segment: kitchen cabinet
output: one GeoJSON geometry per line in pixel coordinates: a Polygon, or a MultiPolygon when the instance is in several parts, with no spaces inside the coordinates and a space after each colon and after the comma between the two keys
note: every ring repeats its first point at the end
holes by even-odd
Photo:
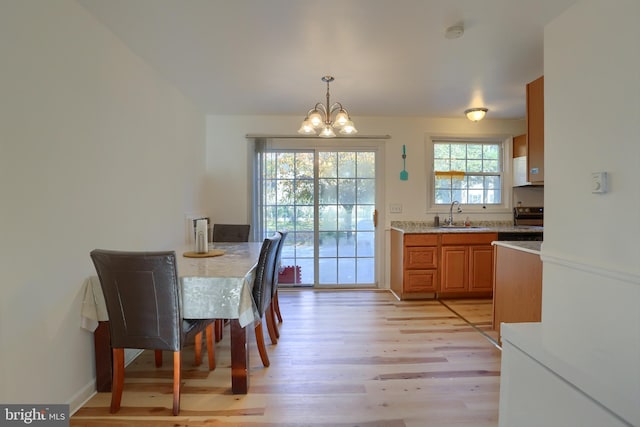
{"type": "Polygon", "coordinates": [[[544,184],[544,78],[543,76],[526,85],[526,121],[527,133],[513,137],[513,153],[512,157],[513,167],[513,186],[540,185],[544,184]]]}
{"type": "MultiPolygon", "coordinates": [[[[493,270],[494,266],[493,259],[493,249],[490,244],[485,244],[483,245],[473,245],[469,246],[469,273],[470,277],[469,284],[469,292],[492,292],[493,288],[493,270]]],[[[491,241],[497,240],[497,235],[490,237],[491,241]]]]}
{"type": "Polygon", "coordinates": [[[429,297],[433,297],[438,289],[438,250],[440,238],[438,234],[405,234],[392,229],[391,238],[391,251],[392,255],[391,270],[391,289],[402,299],[429,297]]]}
{"type": "Polygon", "coordinates": [[[497,232],[424,233],[406,234],[398,230],[392,229],[390,239],[391,254],[390,283],[391,290],[401,299],[412,299],[440,297],[490,296],[493,291],[493,250],[491,243],[497,239],[497,232]]]}
{"type": "Polygon", "coordinates": [[[527,157],[528,155],[527,138],[527,134],[524,134],[513,137],[513,158],[523,157],[527,157]]]}
{"type": "Polygon", "coordinates": [[[526,134],[513,137],[513,157],[512,161],[513,181],[513,186],[516,187],[528,185],[531,185],[528,176],[528,151],[526,138],[526,134]]]}
{"type": "MultiPolygon", "coordinates": [[[[494,266],[493,315],[493,329],[497,331],[500,337],[501,323],[532,322],[541,322],[542,286],[542,263],[539,255],[539,251],[535,251],[511,247],[512,243],[497,242],[494,247],[494,266]]],[[[534,242],[523,242],[522,245],[534,245],[534,242]]]]}
{"type": "Polygon", "coordinates": [[[442,260],[441,288],[443,292],[463,292],[467,290],[469,271],[468,264],[469,256],[467,246],[445,246],[441,248],[442,260]]]}
{"type": "Polygon", "coordinates": [[[526,85],[526,96],[527,160],[528,182],[535,184],[542,184],[544,181],[544,75],[526,85]]]}
{"type": "Polygon", "coordinates": [[[475,296],[491,294],[493,287],[493,249],[490,243],[497,240],[497,233],[457,233],[455,234],[443,234],[441,242],[440,289],[440,294],[451,296],[455,295],[462,296],[475,296]]]}

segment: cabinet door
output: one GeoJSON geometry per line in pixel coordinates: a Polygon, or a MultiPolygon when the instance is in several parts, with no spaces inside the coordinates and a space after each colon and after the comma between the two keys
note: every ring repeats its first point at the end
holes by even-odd
{"type": "Polygon", "coordinates": [[[527,115],[526,119],[527,125],[528,166],[528,178],[529,182],[544,182],[544,77],[540,77],[527,85],[527,103],[526,101],[527,115]]]}
{"type": "Polygon", "coordinates": [[[447,246],[441,248],[441,255],[442,259],[441,268],[441,283],[440,290],[443,292],[465,292],[468,288],[468,276],[469,272],[468,253],[468,247],[464,246],[447,246]]]}
{"type": "Polygon", "coordinates": [[[469,291],[493,291],[493,248],[489,245],[487,246],[484,245],[480,246],[469,246],[469,291]]]}
{"type": "Polygon", "coordinates": [[[522,157],[526,157],[528,155],[527,138],[527,134],[516,136],[513,139],[513,151],[512,158],[522,157]]]}
{"type": "Polygon", "coordinates": [[[405,274],[404,291],[407,292],[437,292],[437,270],[406,270],[405,274]]]}

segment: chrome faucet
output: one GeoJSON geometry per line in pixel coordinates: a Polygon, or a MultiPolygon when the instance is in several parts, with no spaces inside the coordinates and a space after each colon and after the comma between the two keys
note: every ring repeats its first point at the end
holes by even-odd
{"type": "Polygon", "coordinates": [[[454,221],[453,220],[453,209],[454,205],[458,204],[457,213],[461,213],[462,211],[460,207],[460,203],[457,201],[453,201],[450,206],[448,222],[448,225],[452,226],[454,221]]]}

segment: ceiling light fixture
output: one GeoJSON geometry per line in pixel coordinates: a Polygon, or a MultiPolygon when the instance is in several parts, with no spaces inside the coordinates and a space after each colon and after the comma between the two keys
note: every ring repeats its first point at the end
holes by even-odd
{"type": "Polygon", "coordinates": [[[487,108],[471,108],[466,110],[465,109],[465,114],[468,119],[474,122],[478,122],[484,118],[488,110],[487,108]]]}
{"type": "Polygon", "coordinates": [[[458,24],[447,28],[445,32],[445,38],[450,39],[456,39],[461,37],[464,33],[464,28],[462,24],[458,24]]]}
{"type": "Polygon", "coordinates": [[[326,99],[326,105],[319,102],[308,113],[303,121],[298,133],[306,135],[318,135],[325,138],[331,138],[336,136],[335,130],[338,130],[340,134],[345,135],[355,134],[357,131],[347,112],[339,102],[330,103],[330,98],[329,85],[335,78],[328,75],[322,77],[322,81],[326,82],[327,86],[326,99]]]}

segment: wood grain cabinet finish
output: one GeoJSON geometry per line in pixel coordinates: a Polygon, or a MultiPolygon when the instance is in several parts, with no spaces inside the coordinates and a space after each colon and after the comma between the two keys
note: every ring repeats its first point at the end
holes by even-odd
{"type": "Polygon", "coordinates": [[[396,230],[392,230],[391,235],[391,288],[400,299],[405,299],[433,297],[438,290],[439,234],[405,234],[396,230]]]}
{"type": "Polygon", "coordinates": [[[401,299],[412,299],[442,296],[464,297],[469,296],[489,296],[493,291],[493,249],[490,242],[497,240],[497,233],[457,233],[407,234],[391,229],[391,289],[401,299]]]}
{"type": "Polygon", "coordinates": [[[436,292],[438,283],[437,279],[438,257],[438,250],[439,236],[431,234],[404,235],[404,292],[410,293],[415,292],[436,292]]]}
{"type": "Polygon", "coordinates": [[[494,256],[495,272],[493,302],[493,329],[497,331],[500,337],[501,323],[536,322],[541,322],[542,286],[542,278],[543,266],[539,254],[534,254],[502,246],[494,246],[494,256]]]}
{"type": "Polygon", "coordinates": [[[528,181],[532,183],[542,184],[544,181],[544,75],[526,85],[526,114],[528,166],[528,181]]]}
{"type": "Polygon", "coordinates": [[[465,292],[468,290],[469,274],[469,254],[467,246],[444,246],[441,248],[442,258],[441,281],[441,290],[444,292],[465,292]]]}
{"type": "MultiPolygon", "coordinates": [[[[491,245],[481,245],[477,246],[469,246],[469,272],[470,276],[469,285],[469,290],[473,292],[476,291],[487,291],[492,292],[493,286],[493,249],[491,245]]],[[[497,237],[491,241],[498,239],[497,237]]]]}
{"type": "Polygon", "coordinates": [[[497,240],[497,233],[472,233],[462,234],[443,234],[441,245],[441,263],[440,270],[441,274],[440,291],[444,294],[457,294],[464,295],[491,294],[493,287],[493,249],[490,242],[497,240]]]}

